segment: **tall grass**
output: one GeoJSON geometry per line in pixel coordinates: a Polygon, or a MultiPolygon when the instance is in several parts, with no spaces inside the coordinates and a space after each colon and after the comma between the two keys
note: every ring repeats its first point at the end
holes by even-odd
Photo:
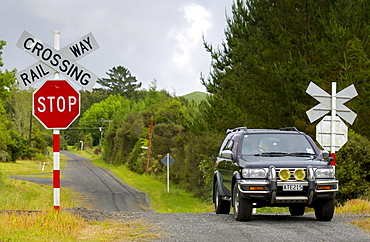
{"type": "Polygon", "coordinates": [[[88,222],[79,217],[66,212],[60,212],[52,211],[44,213],[1,213],[0,216],[0,241],[137,241],[140,239],[150,239],[159,238],[162,234],[153,230],[153,226],[142,221],[103,221],[99,222],[95,221],[88,222]]]}
{"type": "Polygon", "coordinates": [[[0,234],[0,240],[5,241],[63,241],[77,240],[78,236],[78,233],[84,225],[84,223],[82,219],[67,213],[49,212],[47,213],[34,213],[26,214],[6,213],[0,214],[0,226],[2,229],[2,234],[0,234]],[[67,236],[67,240],[66,240],[65,236],[67,236]]]}
{"type": "Polygon", "coordinates": [[[345,205],[341,205],[337,206],[335,212],[339,214],[347,213],[356,214],[370,214],[370,201],[359,199],[354,199],[346,202],[345,205]]]}

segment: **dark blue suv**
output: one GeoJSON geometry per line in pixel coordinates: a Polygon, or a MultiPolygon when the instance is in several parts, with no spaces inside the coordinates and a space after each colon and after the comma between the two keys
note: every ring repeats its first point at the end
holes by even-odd
{"type": "Polygon", "coordinates": [[[334,213],[334,207],[335,195],[338,190],[338,181],[335,177],[335,171],[326,159],[329,159],[329,153],[319,149],[311,138],[304,133],[299,131],[294,127],[277,130],[255,129],[249,129],[243,127],[229,129],[219,151],[219,155],[216,159],[216,169],[214,175],[213,200],[217,214],[230,214],[230,205],[234,206],[234,218],[239,221],[247,221],[251,219],[253,208],[266,207],[288,207],[292,216],[300,216],[304,214],[306,207],[314,208],[317,220],[324,221],[330,221],[334,213]]]}

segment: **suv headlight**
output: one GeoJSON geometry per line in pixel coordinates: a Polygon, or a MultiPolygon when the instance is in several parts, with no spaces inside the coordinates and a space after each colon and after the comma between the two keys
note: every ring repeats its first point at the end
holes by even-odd
{"type": "Polygon", "coordinates": [[[330,168],[317,168],[315,171],[315,177],[318,178],[334,178],[335,176],[334,169],[330,168]]]}
{"type": "Polygon", "coordinates": [[[267,174],[266,170],[264,169],[256,169],[246,168],[242,170],[242,174],[243,178],[265,178],[267,174]]]}

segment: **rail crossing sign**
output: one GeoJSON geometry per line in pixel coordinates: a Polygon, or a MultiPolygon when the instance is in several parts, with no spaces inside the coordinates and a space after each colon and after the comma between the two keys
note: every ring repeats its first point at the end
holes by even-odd
{"type": "Polygon", "coordinates": [[[64,129],[68,128],[73,121],[80,115],[80,93],[73,88],[67,81],[63,80],[49,80],[44,83],[40,88],[33,93],[32,111],[34,116],[43,124],[45,128],[50,129],[64,129]]]}
{"type": "Polygon", "coordinates": [[[308,87],[306,91],[307,93],[320,102],[320,103],[306,112],[306,113],[310,120],[310,122],[313,122],[320,118],[331,111],[331,110],[335,109],[337,114],[346,121],[352,125],[357,115],[357,114],[345,106],[344,107],[344,103],[357,96],[358,94],[353,84],[344,89],[338,93],[333,93],[330,95],[322,89],[312,82],[311,82],[308,87]]]}
{"type": "Polygon", "coordinates": [[[325,115],[331,111],[331,116],[325,116],[323,120],[318,123],[316,127],[316,139],[324,149],[330,150],[333,155],[337,151],[347,142],[348,136],[348,128],[342,120],[337,115],[337,114],[346,121],[352,125],[357,115],[343,104],[357,95],[358,94],[353,84],[344,89],[338,93],[336,93],[336,83],[332,82],[332,95],[330,95],[322,89],[312,82],[311,81],[306,91],[310,95],[320,102],[320,103],[306,112],[307,115],[311,123],[325,115]]]}
{"type": "Polygon", "coordinates": [[[98,49],[99,47],[91,32],[86,35],[66,46],[59,51],[33,36],[26,31],[24,31],[18,41],[16,45],[18,47],[39,60],[39,61],[25,69],[17,73],[16,77],[22,89],[28,88],[39,82],[48,76],[57,72],[65,76],[70,80],[85,89],[91,91],[98,78],[94,73],[76,62],[77,60],[98,49]]]}

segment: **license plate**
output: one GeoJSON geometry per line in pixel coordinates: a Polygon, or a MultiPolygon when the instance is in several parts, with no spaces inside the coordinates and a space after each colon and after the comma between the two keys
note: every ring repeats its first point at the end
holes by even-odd
{"type": "Polygon", "coordinates": [[[284,184],[283,187],[283,191],[303,191],[303,185],[299,184],[284,184]]]}

